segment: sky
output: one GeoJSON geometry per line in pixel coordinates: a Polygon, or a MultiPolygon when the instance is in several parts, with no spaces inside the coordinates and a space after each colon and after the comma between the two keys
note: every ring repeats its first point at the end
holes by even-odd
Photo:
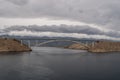
{"type": "Polygon", "coordinates": [[[114,32],[118,32],[119,34],[120,28],[120,6],[120,0],[0,0],[0,26],[1,28],[5,28],[6,26],[19,25],[41,25],[49,25],[47,26],[54,25],[59,25],[63,24],[70,25],[77,25],[81,26],[86,25],[91,27],[92,28],[96,28],[100,30],[107,31],[113,30],[114,32]]]}

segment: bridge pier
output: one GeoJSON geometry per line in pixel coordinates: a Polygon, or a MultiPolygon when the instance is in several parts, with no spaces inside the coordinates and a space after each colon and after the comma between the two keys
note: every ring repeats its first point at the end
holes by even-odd
{"type": "Polygon", "coordinates": [[[23,45],[23,40],[19,40],[21,41],[21,45],[23,45]]]}
{"type": "Polygon", "coordinates": [[[86,41],[85,46],[88,46],[88,42],[87,43],[86,41]]]}
{"type": "Polygon", "coordinates": [[[31,47],[31,43],[29,39],[28,42],[28,46],[31,47]]]}
{"type": "Polygon", "coordinates": [[[38,44],[38,40],[35,41],[35,46],[39,45],[38,44]]]}
{"type": "Polygon", "coordinates": [[[96,46],[95,45],[95,42],[92,42],[92,47],[96,46]]]}

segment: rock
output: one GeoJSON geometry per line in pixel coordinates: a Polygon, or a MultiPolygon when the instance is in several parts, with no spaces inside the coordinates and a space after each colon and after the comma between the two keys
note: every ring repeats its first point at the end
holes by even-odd
{"type": "Polygon", "coordinates": [[[89,48],[85,46],[80,44],[73,44],[65,48],[72,49],[83,50],[87,50],[89,48]]]}
{"type": "Polygon", "coordinates": [[[120,42],[116,42],[106,41],[96,41],[93,46],[93,44],[88,44],[88,46],[87,46],[80,44],[73,44],[65,48],[72,49],[85,50],[90,51],[88,52],[99,53],[113,52],[119,52],[120,50],[120,42]]]}
{"type": "Polygon", "coordinates": [[[26,45],[25,44],[21,44],[20,41],[19,41],[15,39],[14,39],[0,38],[0,52],[21,52],[32,51],[31,48],[30,48],[26,45]]]}
{"type": "Polygon", "coordinates": [[[101,53],[104,52],[115,52],[120,51],[120,42],[116,42],[104,41],[98,41],[94,43],[96,44],[92,47],[90,47],[88,51],[93,52],[101,53]]]}

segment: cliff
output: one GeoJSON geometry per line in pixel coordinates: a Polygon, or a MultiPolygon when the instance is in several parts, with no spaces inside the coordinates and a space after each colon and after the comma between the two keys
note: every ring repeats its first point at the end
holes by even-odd
{"type": "Polygon", "coordinates": [[[31,50],[27,45],[19,43],[21,42],[15,39],[13,39],[1,38],[0,41],[0,52],[22,52],[31,51],[31,50]]]}
{"type": "Polygon", "coordinates": [[[116,42],[104,41],[96,41],[93,46],[93,44],[89,44],[88,47],[86,47],[80,44],[73,44],[65,48],[72,49],[85,50],[86,50],[90,52],[98,53],[111,52],[116,52],[120,51],[120,42],[116,42]]]}
{"type": "Polygon", "coordinates": [[[105,52],[116,52],[120,51],[120,42],[116,42],[104,41],[99,41],[95,42],[94,46],[90,47],[88,51],[93,52],[98,52],[96,53],[105,52]]]}

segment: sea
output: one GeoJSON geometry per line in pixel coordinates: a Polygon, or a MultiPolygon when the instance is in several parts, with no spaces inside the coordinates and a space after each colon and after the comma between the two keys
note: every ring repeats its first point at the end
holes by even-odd
{"type": "Polygon", "coordinates": [[[32,47],[33,51],[31,52],[22,52],[18,53],[14,52],[6,53],[1,53],[0,56],[0,80],[120,80],[120,54],[119,52],[105,53],[99,54],[101,53],[91,53],[86,51],[80,50],[75,50],[59,48],[51,47],[32,47]]]}

